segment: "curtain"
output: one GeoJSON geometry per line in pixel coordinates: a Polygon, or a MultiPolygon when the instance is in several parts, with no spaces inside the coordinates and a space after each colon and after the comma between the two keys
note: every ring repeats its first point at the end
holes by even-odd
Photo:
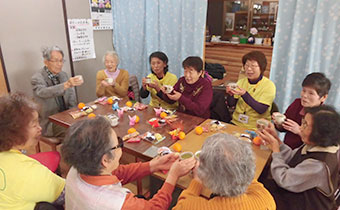
{"type": "Polygon", "coordinates": [[[331,80],[332,84],[326,104],[334,105],[339,111],[340,99],[340,11],[340,0],[280,0],[272,61],[270,75],[272,81],[276,84],[277,92],[275,101],[282,112],[292,103],[294,99],[300,97],[300,92],[302,88],[301,84],[306,75],[312,72],[322,72],[331,80]]]}
{"type": "Polygon", "coordinates": [[[143,77],[150,73],[149,56],[153,51],[162,51],[169,57],[169,71],[175,74],[179,77],[183,75],[182,62],[187,56],[203,56],[204,34],[205,30],[207,6],[207,0],[114,0],[112,3],[114,27],[113,32],[113,39],[114,47],[120,58],[119,68],[127,69],[130,74],[136,75],[139,80],[143,77]]]}

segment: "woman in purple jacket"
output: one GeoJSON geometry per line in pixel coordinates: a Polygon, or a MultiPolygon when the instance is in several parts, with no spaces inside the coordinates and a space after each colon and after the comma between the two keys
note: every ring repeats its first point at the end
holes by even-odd
{"type": "Polygon", "coordinates": [[[162,98],[169,103],[174,103],[177,101],[179,102],[179,106],[178,110],[184,112],[188,114],[206,118],[210,118],[210,112],[209,108],[211,103],[213,94],[211,82],[206,78],[204,78],[203,62],[201,58],[193,56],[185,59],[182,63],[184,70],[184,76],[180,78],[176,84],[175,83],[174,90],[170,93],[166,93],[164,86],[161,89],[163,93],[162,98]]]}

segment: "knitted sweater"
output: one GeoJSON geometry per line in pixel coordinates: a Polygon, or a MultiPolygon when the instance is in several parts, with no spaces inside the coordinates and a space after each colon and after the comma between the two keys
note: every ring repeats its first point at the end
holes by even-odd
{"type": "Polygon", "coordinates": [[[123,98],[127,98],[128,89],[129,85],[129,75],[128,71],[121,69],[120,68],[120,72],[115,81],[115,82],[114,86],[111,86],[105,87],[101,85],[101,81],[107,78],[107,75],[105,74],[105,70],[101,70],[97,72],[96,81],[96,95],[99,97],[105,96],[109,97],[111,96],[115,96],[123,98]]]}
{"type": "Polygon", "coordinates": [[[235,197],[225,197],[217,196],[211,199],[207,199],[199,196],[203,187],[200,183],[193,179],[187,189],[183,191],[178,199],[177,205],[172,210],[189,210],[193,209],[198,210],[220,210],[224,209],[233,210],[275,210],[276,208],[275,202],[273,198],[269,192],[265,189],[261,183],[254,181],[250,184],[246,192],[242,195],[235,197]]]}

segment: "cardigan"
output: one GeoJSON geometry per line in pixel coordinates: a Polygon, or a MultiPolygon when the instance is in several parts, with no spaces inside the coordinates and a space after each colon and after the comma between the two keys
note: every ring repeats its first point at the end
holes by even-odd
{"type": "Polygon", "coordinates": [[[193,179],[190,184],[188,188],[182,192],[178,199],[177,205],[172,210],[189,210],[193,209],[198,210],[214,210],[218,209],[220,210],[224,209],[229,210],[247,210],[251,209],[262,210],[275,210],[276,206],[273,198],[269,192],[264,188],[262,184],[254,180],[249,186],[245,193],[241,195],[234,197],[226,197],[216,196],[210,199],[200,197],[200,195],[203,185],[194,179],[193,179]]]}
{"type": "Polygon", "coordinates": [[[127,92],[128,94],[129,80],[129,75],[128,71],[121,69],[120,68],[120,72],[115,81],[115,82],[114,86],[111,86],[105,87],[101,85],[101,81],[106,79],[107,75],[105,74],[105,70],[101,70],[97,72],[96,81],[96,93],[97,97],[108,96],[106,97],[115,96],[128,99],[127,92]]]}

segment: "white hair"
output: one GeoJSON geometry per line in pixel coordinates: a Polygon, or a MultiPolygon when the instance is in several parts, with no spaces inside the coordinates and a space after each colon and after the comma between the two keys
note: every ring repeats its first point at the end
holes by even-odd
{"type": "Polygon", "coordinates": [[[111,56],[116,60],[117,64],[118,65],[120,61],[118,55],[115,51],[107,51],[103,57],[102,61],[103,61],[104,64],[105,62],[106,56],[109,56],[107,55],[111,56]]]}

